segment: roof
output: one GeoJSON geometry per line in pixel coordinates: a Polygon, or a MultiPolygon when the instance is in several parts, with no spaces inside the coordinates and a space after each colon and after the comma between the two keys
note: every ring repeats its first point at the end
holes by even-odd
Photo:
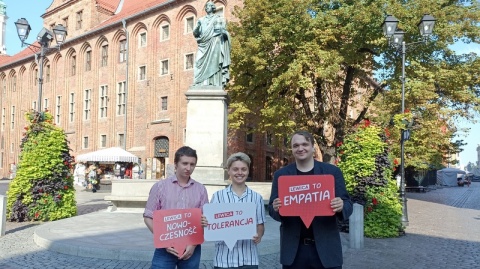
{"type": "Polygon", "coordinates": [[[115,12],[121,0],[97,0],[97,3],[100,7],[113,13],[115,12]]]}
{"type": "MultiPolygon", "coordinates": [[[[177,0],[144,0],[140,1],[136,0],[97,0],[97,2],[102,8],[115,11],[120,6],[120,11],[86,33],[74,39],[87,35],[93,32],[98,31],[110,25],[118,23],[125,19],[144,13],[158,6],[164,5],[175,2],[177,0]]],[[[31,57],[39,50],[33,46],[29,48],[28,47],[16,54],[8,57],[0,57],[0,69],[2,69],[6,66],[31,57]]],[[[37,42],[33,44],[39,46],[37,42]]],[[[70,42],[67,38],[66,43],[70,42]]]]}
{"type": "MultiPolygon", "coordinates": [[[[157,6],[175,2],[175,0],[145,0],[141,1],[135,0],[124,0],[120,11],[116,14],[100,24],[92,30],[101,28],[107,25],[122,21],[122,20],[127,18],[144,12],[148,10],[157,6]]],[[[105,1],[115,1],[113,0],[102,0],[105,1]]]]}
{"type": "Polygon", "coordinates": [[[12,56],[6,55],[2,55],[2,57],[0,57],[0,68],[2,68],[9,64],[11,64],[26,58],[33,57],[35,53],[39,50],[40,45],[36,41],[32,46],[28,45],[27,45],[25,49],[24,49],[18,53],[12,56]],[[37,46],[39,47],[34,47],[37,46]]]}

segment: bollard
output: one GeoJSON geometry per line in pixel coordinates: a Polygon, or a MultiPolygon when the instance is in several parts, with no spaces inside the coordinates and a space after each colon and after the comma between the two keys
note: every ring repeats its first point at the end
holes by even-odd
{"type": "Polygon", "coordinates": [[[364,210],[362,205],[355,203],[353,206],[353,212],[349,219],[349,230],[350,248],[356,249],[360,249],[364,247],[364,210]]]}
{"type": "Polygon", "coordinates": [[[0,237],[5,235],[6,229],[6,211],[7,201],[7,197],[3,195],[0,195],[0,237]]]}

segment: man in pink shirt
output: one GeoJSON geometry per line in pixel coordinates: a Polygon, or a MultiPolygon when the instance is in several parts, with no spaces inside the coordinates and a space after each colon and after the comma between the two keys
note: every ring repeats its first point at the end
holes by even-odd
{"type": "MultiPolygon", "coordinates": [[[[156,210],[169,209],[179,209],[202,208],[205,203],[208,203],[208,196],[206,188],[200,183],[190,177],[194,170],[197,162],[197,156],[196,151],[189,147],[185,146],[177,150],[174,157],[175,175],[171,176],[164,180],[161,180],[152,186],[143,216],[145,223],[153,234],[153,213],[156,210]]],[[[173,269],[186,269],[199,268],[201,253],[201,246],[189,245],[183,254],[172,248],[155,249],[154,256],[152,260],[152,268],[173,269]]],[[[206,219],[202,216],[202,224],[206,223],[206,219]]]]}

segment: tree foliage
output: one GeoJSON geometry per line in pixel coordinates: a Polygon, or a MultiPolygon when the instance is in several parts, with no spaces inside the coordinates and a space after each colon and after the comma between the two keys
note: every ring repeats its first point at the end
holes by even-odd
{"type": "MultiPolygon", "coordinates": [[[[305,129],[313,133],[322,152],[324,161],[333,162],[336,152],[335,147],[353,127],[367,117],[387,127],[395,114],[401,113],[401,56],[397,50],[388,45],[381,28],[382,22],[387,14],[392,14],[401,21],[400,26],[406,33],[405,42],[416,42],[420,37],[416,25],[424,13],[430,13],[437,21],[431,43],[410,47],[406,55],[406,106],[417,116],[415,128],[423,132],[414,131],[406,150],[407,154],[414,155],[422,152],[412,150],[427,146],[429,135],[441,133],[438,128],[444,124],[450,133],[456,130],[451,119],[457,116],[471,117],[473,112],[478,111],[480,102],[479,73],[480,61],[476,54],[457,55],[448,47],[457,41],[479,43],[480,30],[478,26],[480,13],[478,1],[448,1],[426,0],[398,1],[374,0],[369,1],[267,0],[244,0],[244,8],[237,8],[234,13],[239,18],[239,22],[230,24],[232,39],[232,69],[233,82],[228,89],[232,98],[230,119],[230,127],[244,130],[253,126],[260,132],[269,131],[276,134],[290,133],[296,129],[305,129]]],[[[451,142],[440,138],[429,152],[439,151],[439,147],[444,147],[451,142]]],[[[434,156],[424,156],[428,163],[434,156]]],[[[398,154],[398,139],[396,145],[394,153],[398,154]]]]}
{"type": "Polygon", "coordinates": [[[75,191],[73,187],[73,178],[71,174],[73,159],[70,155],[68,144],[64,131],[52,123],[52,115],[47,112],[41,113],[31,111],[25,115],[29,124],[25,129],[24,137],[20,146],[21,152],[16,176],[9,185],[7,205],[7,216],[9,220],[19,222],[31,220],[55,220],[75,216],[77,212],[75,198],[75,191]]]}

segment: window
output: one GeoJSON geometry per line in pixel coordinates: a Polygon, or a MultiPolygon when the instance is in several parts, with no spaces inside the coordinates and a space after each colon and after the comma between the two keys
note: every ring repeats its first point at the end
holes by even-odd
{"type": "Polygon", "coordinates": [[[125,91],[126,83],[125,81],[123,82],[119,82],[117,86],[117,115],[125,115],[126,107],[126,98],[125,91]]]}
{"type": "Polygon", "coordinates": [[[90,71],[91,69],[91,54],[92,54],[91,50],[87,50],[89,51],[86,51],[85,58],[85,71],[90,71]]]}
{"type": "Polygon", "coordinates": [[[118,145],[119,147],[123,147],[125,142],[124,134],[118,134],[118,145]]]}
{"type": "Polygon", "coordinates": [[[61,96],[57,96],[56,105],[55,118],[55,122],[56,124],[60,124],[61,116],[61,96]]]}
{"type": "Polygon", "coordinates": [[[50,65],[47,65],[46,67],[45,82],[49,82],[50,80],[50,75],[51,71],[50,69],[50,65]]]}
{"type": "Polygon", "coordinates": [[[139,38],[139,46],[142,47],[146,47],[147,43],[147,36],[146,32],[142,32],[144,33],[140,33],[139,38]]]}
{"type": "Polygon", "coordinates": [[[15,145],[16,144],[12,143],[11,142],[10,153],[14,153],[15,145]]]}
{"type": "Polygon", "coordinates": [[[1,82],[1,88],[3,89],[3,93],[6,94],[6,83],[5,79],[2,79],[1,82]]]}
{"type": "Polygon", "coordinates": [[[189,33],[193,32],[194,26],[194,17],[188,17],[190,18],[186,18],[185,25],[185,33],[189,33]]]}
{"type": "Polygon", "coordinates": [[[91,102],[91,89],[88,89],[84,91],[84,120],[89,120],[91,115],[90,116],[91,102]]]}
{"type": "Polygon", "coordinates": [[[84,137],[83,138],[83,148],[86,149],[89,147],[89,140],[87,136],[86,136],[84,137]]]}
{"type": "Polygon", "coordinates": [[[72,76],[76,74],[76,56],[75,54],[71,56],[71,74],[72,76]]]}
{"type": "Polygon", "coordinates": [[[102,148],[106,147],[106,143],[107,137],[106,135],[101,135],[100,139],[100,143],[102,148]]]}
{"type": "Polygon", "coordinates": [[[49,102],[48,98],[45,98],[44,101],[44,106],[43,107],[44,111],[47,111],[49,108],[49,102]]]}
{"type": "Polygon", "coordinates": [[[80,11],[76,13],[76,28],[77,30],[82,28],[83,16],[83,11],[80,11]]]}
{"type": "Polygon", "coordinates": [[[163,110],[163,111],[167,110],[168,104],[168,99],[165,95],[165,97],[161,97],[161,110],[163,110]]]}
{"type": "Polygon", "coordinates": [[[270,146],[273,145],[273,134],[269,132],[267,132],[266,137],[266,144],[270,146]]]}
{"type": "Polygon", "coordinates": [[[289,142],[289,138],[288,137],[284,137],[283,143],[286,148],[289,148],[290,147],[289,142]]]}
{"type": "Polygon", "coordinates": [[[146,66],[140,66],[139,69],[139,80],[145,80],[146,78],[146,66]]]}
{"type": "Polygon", "coordinates": [[[38,102],[34,101],[32,103],[32,108],[33,110],[37,110],[37,103],[38,102]]]}
{"type": "Polygon", "coordinates": [[[11,109],[11,129],[13,130],[15,127],[15,106],[12,106],[11,109]]]}
{"type": "Polygon", "coordinates": [[[247,132],[246,135],[246,142],[251,143],[253,143],[253,128],[249,127],[247,132]]]}
{"type": "Polygon", "coordinates": [[[102,67],[107,66],[108,62],[108,45],[103,45],[101,51],[101,65],[102,67]]]}
{"type": "Polygon", "coordinates": [[[3,108],[2,111],[1,129],[1,131],[4,131],[5,130],[6,120],[6,108],[3,108]]]}
{"type": "Polygon", "coordinates": [[[168,24],[161,26],[161,41],[168,40],[169,38],[169,36],[170,28],[168,24]]]}
{"type": "Polygon", "coordinates": [[[15,75],[12,76],[11,85],[11,91],[14,92],[16,91],[17,77],[16,73],[15,75]]]}
{"type": "Polygon", "coordinates": [[[119,59],[120,63],[125,62],[126,60],[127,49],[126,46],[126,39],[122,40],[120,42],[119,59]]]}
{"type": "Polygon", "coordinates": [[[36,86],[38,82],[39,73],[37,68],[36,70],[35,68],[34,75],[34,80],[33,84],[36,86]]]}
{"type": "Polygon", "coordinates": [[[3,168],[3,164],[4,154],[2,151],[0,154],[0,168],[4,169],[3,168]]]}
{"type": "Polygon", "coordinates": [[[266,166],[266,172],[265,177],[266,181],[272,181],[273,177],[273,158],[271,156],[267,156],[266,159],[265,168],[266,166]]]}
{"type": "Polygon", "coordinates": [[[5,147],[5,139],[2,135],[0,143],[0,149],[2,149],[2,151],[5,147]]]}
{"type": "Polygon", "coordinates": [[[161,63],[161,75],[165,75],[169,73],[169,65],[168,60],[162,60],[161,63]]]}
{"type": "Polygon", "coordinates": [[[65,17],[62,19],[63,21],[62,25],[66,28],[68,29],[68,17],[65,17]]]}
{"type": "Polygon", "coordinates": [[[75,110],[75,93],[70,93],[69,106],[69,120],[70,122],[74,122],[75,110]]]}
{"type": "Polygon", "coordinates": [[[194,60],[193,53],[185,55],[185,70],[188,70],[193,69],[194,60]]]}
{"type": "Polygon", "coordinates": [[[100,118],[106,118],[107,116],[107,112],[108,94],[108,86],[106,85],[102,85],[104,86],[100,86],[100,101],[100,118]]]}

